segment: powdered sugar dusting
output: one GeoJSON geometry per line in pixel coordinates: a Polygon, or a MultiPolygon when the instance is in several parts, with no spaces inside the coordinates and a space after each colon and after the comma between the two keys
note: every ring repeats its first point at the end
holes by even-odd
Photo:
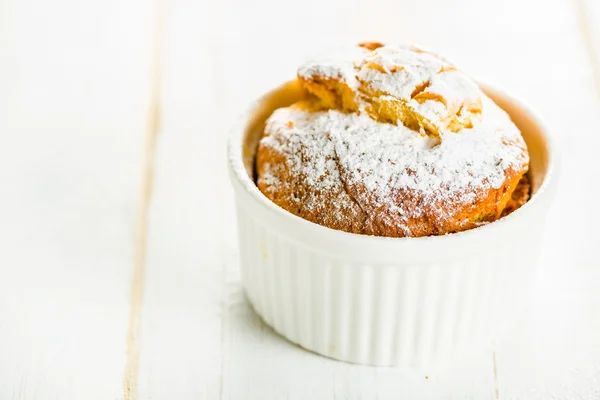
{"type": "Polygon", "coordinates": [[[386,45],[366,54],[363,59],[353,61],[357,69],[358,79],[375,89],[401,99],[411,100],[411,94],[421,82],[430,82],[425,92],[438,94],[453,103],[462,102],[467,99],[474,101],[481,97],[482,93],[475,83],[458,70],[449,62],[432,54],[425,52],[415,52],[413,47],[403,46],[386,45]],[[372,68],[377,65],[381,68],[372,68]]]}
{"type": "MultiPolygon", "coordinates": [[[[479,191],[503,186],[507,169],[521,170],[528,162],[527,152],[519,131],[506,114],[485,96],[483,120],[471,129],[464,129],[457,133],[443,132],[441,143],[403,126],[377,122],[365,115],[343,113],[335,110],[321,111],[308,111],[294,106],[276,110],[268,120],[261,146],[266,146],[285,156],[286,168],[294,175],[303,176],[305,183],[317,193],[346,192],[354,194],[343,198],[345,202],[356,201],[366,213],[393,213],[404,219],[420,217],[425,209],[431,210],[433,205],[439,219],[451,218],[456,211],[473,200],[479,191]],[[410,193],[414,201],[409,207],[397,198],[404,193],[410,193]]],[[[262,178],[276,192],[283,183],[278,178],[280,165],[264,165],[262,178]]],[[[303,207],[320,206],[324,199],[316,196],[311,204],[304,199],[303,207]]]]}
{"type": "Polygon", "coordinates": [[[445,129],[453,118],[459,123],[470,120],[470,111],[479,112],[483,94],[477,85],[448,61],[432,53],[420,50],[413,46],[385,44],[370,51],[362,47],[354,46],[314,57],[299,69],[298,75],[305,80],[324,79],[337,80],[345,83],[355,91],[356,102],[359,106],[359,111],[364,111],[366,105],[374,98],[401,101],[410,110],[425,118],[437,130],[445,129]]]}
{"type": "Polygon", "coordinates": [[[356,89],[361,85],[357,79],[354,67],[354,62],[367,54],[368,50],[358,46],[353,46],[349,47],[338,47],[319,53],[309,60],[298,69],[298,75],[302,77],[317,77],[342,81],[351,88],[356,89]]]}

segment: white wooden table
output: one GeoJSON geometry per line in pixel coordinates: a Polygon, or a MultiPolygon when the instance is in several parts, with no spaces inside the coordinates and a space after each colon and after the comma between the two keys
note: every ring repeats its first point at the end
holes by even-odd
{"type": "Polygon", "coordinates": [[[165,0],[160,35],[156,35],[156,5],[148,1],[0,0],[0,399],[472,399],[600,399],[600,245],[598,201],[600,177],[600,3],[596,0],[401,0],[306,0],[296,3],[272,0],[165,0]],[[484,354],[466,356],[453,367],[430,369],[381,369],[343,364],[304,351],[274,334],[250,309],[240,286],[234,213],[225,160],[225,141],[229,125],[252,98],[293,75],[305,55],[321,45],[368,40],[416,42],[440,50],[472,74],[496,82],[528,100],[548,119],[562,153],[562,185],[548,225],[543,269],[530,313],[515,330],[502,337],[484,354]],[[158,73],[154,75],[153,60],[159,54],[158,73]]]}

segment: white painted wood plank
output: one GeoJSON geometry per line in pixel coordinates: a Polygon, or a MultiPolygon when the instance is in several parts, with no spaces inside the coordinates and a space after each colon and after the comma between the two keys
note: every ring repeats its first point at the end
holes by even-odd
{"type": "Polygon", "coordinates": [[[163,69],[162,114],[155,164],[155,176],[149,225],[148,247],[141,333],[141,351],[138,394],[140,398],[216,399],[220,397],[221,383],[221,339],[223,284],[224,277],[221,246],[221,188],[226,185],[224,149],[222,140],[224,123],[219,121],[221,103],[217,103],[219,87],[218,46],[221,31],[217,7],[202,2],[182,0],[165,3],[165,52],[163,69]]]}
{"type": "Polygon", "coordinates": [[[502,380],[500,398],[553,399],[595,399],[600,397],[600,322],[597,317],[600,312],[600,261],[596,254],[599,238],[596,227],[600,220],[593,207],[600,190],[589,182],[597,181],[598,168],[593,166],[600,139],[594,132],[600,121],[600,82],[598,53],[600,38],[597,24],[600,20],[600,7],[596,2],[576,0],[562,3],[550,3],[550,11],[562,15],[564,19],[554,21],[573,37],[574,46],[562,46],[557,60],[549,65],[554,74],[542,85],[534,85],[530,97],[534,98],[555,132],[562,159],[562,190],[555,202],[555,217],[548,226],[546,259],[530,314],[517,329],[498,343],[498,368],[502,380]]]}
{"type": "Polygon", "coordinates": [[[590,400],[600,398],[600,323],[597,317],[600,313],[600,265],[590,266],[572,264],[567,268],[557,268],[546,272],[542,275],[531,312],[518,328],[500,341],[497,345],[497,357],[500,385],[500,398],[531,399],[590,400]]]}
{"type": "Polygon", "coordinates": [[[146,15],[142,2],[105,1],[96,3],[60,0],[55,2],[33,1],[3,1],[0,6],[0,130],[3,144],[0,149],[0,335],[0,399],[114,399],[122,396],[126,330],[128,323],[130,276],[133,259],[133,234],[135,207],[138,201],[140,152],[144,118],[147,80],[146,15]]]}

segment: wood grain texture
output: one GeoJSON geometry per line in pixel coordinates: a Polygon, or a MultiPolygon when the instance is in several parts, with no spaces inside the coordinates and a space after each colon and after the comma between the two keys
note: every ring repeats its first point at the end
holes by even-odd
{"type": "Polygon", "coordinates": [[[149,86],[149,97],[144,144],[141,150],[142,154],[142,163],[135,229],[134,254],[129,312],[129,322],[127,330],[126,353],[126,359],[123,380],[123,394],[124,400],[136,400],[138,392],[139,364],[140,363],[142,314],[148,241],[149,211],[153,192],[154,174],[154,162],[161,117],[160,90],[162,73],[161,69],[164,49],[164,4],[160,0],[154,2],[153,15],[152,34],[149,86]]]}
{"type": "Polygon", "coordinates": [[[572,0],[578,16],[578,21],[583,43],[586,48],[590,61],[593,72],[597,92],[600,98],[600,27],[598,23],[600,20],[600,4],[592,0],[572,0]]]}
{"type": "Polygon", "coordinates": [[[215,102],[219,91],[217,55],[218,32],[210,28],[218,25],[218,10],[201,3],[185,0],[165,3],[165,55],[163,68],[162,125],[155,162],[156,171],[149,224],[145,295],[141,331],[141,365],[139,381],[139,398],[215,399],[220,397],[221,383],[223,267],[221,236],[221,189],[226,183],[222,142],[221,104],[215,102]]]}
{"type": "Polygon", "coordinates": [[[0,84],[0,130],[3,143],[0,147],[0,244],[0,399],[116,399],[121,393],[129,297],[129,285],[133,256],[133,228],[140,172],[142,123],[147,93],[146,15],[138,2],[107,1],[100,3],[84,3],[63,0],[51,3],[35,1],[5,1],[1,2],[0,84]]]}

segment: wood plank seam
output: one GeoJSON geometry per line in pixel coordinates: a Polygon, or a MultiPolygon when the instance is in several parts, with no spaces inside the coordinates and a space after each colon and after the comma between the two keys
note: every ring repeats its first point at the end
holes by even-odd
{"type": "Polygon", "coordinates": [[[498,377],[497,368],[496,353],[496,349],[495,351],[496,346],[494,342],[492,353],[493,370],[494,392],[494,400],[499,400],[499,390],[498,377]]]}
{"type": "MultiPolygon", "coordinates": [[[[223,260],[221,264],[221,300],[220,309],[221,313],[220,336],[220,371],[218,381],[218,395],[220,400],[224,399],[226,365],[227,361],[226,354],[228,353],[227,344],[229,324],[229,295],[228,291],[229,283],[229,265],[231,261],[224,238],[226,229],[225,224],[222,224],[219,247],[223,260]]],[[[212,36],[209,44],[212,76],[210,90],[212,94],[213,106],[219,118],[223,115],[225,100],[224,67],[224,49],[226,48],[225,35],[221,34],[216,36],[212,36]]],[[[223,5],[220,1],[211,3],[211,18],[214,24],[221,27],[226,26],[224,15],[223,5]]],[[[225,218],[224,214],[225,210],[221,208],[220,220],[224,222],[225,218]]],[[[221,188],[218,195],[224,200],[224,192],[221,188]]]]}
{"type": "Polygon", "coordinates": [[[141,325],[147,245],[148,223],[154,177],[154,167],[157,137],[160,127],[160,86],[161,76],[160,69],[163,44],[163,11],[161,0],[155,0],[155,21],[151,64],[150,95],[147,126],[143,147],[142,175],[139,201],[135,226],[134,251],[134,266],[131,285],[130,312],[126,341],[126,360],[123,379],[123,399],[128,400],[135,400],[137,396],[137,386],[139,371],[141,325]]]}
{"type": "Polygon", "coordinates": [[[586,5],[586,0],[573,0],[576,11],[578,22],[578,26],[581,32],[583,42],[587,55],[589,58],[592,71],[596,94],[600,101],[600,64],[599,55],[596,47],[594,44],[593,34],[588,15],[589,11],[586,5]]]}
{"type": "Polygon", "coordinates": [[[228,313],[227,294],[227,266],[222,264],[221,288],[222,292],[221,307],[221,332],[220,343],[221,349],[220,353],[221,361],[218,385],[219,395],[219,399],[222,400],[224,393],[224,386],[225,364],[226,361],[225,356],[225,350],[227,335],[228,324],[227,317],[228,313]]]}

